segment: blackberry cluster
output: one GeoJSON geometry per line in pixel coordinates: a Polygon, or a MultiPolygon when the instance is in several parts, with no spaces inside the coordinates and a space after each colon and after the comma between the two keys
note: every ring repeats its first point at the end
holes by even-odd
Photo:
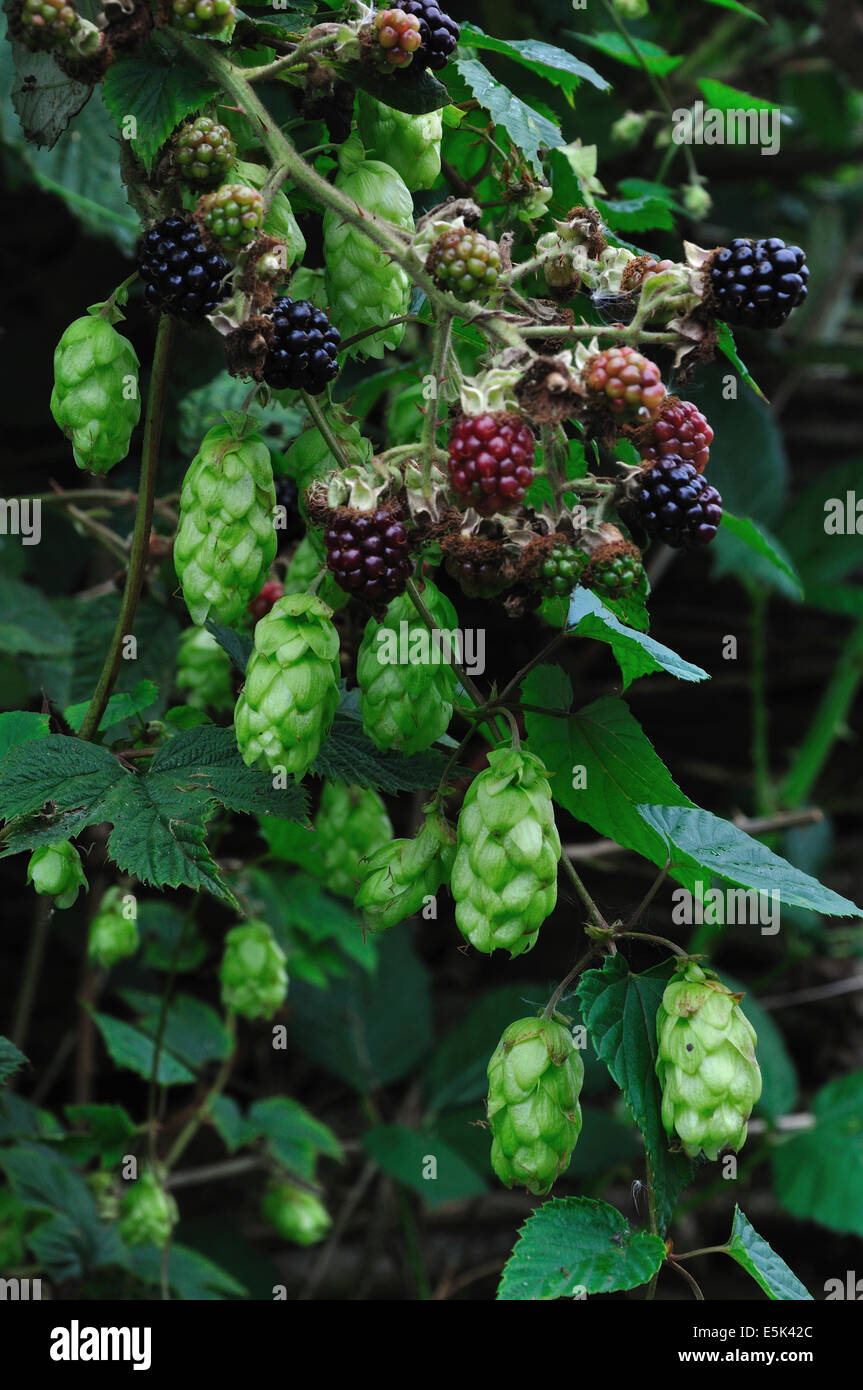
{"type": "Polygon", "coordinates": [[[285,525],[278,528],[278,533],[280,545],[301,539],[305,534],[305,528],[299,508],[299,492],[296,482],[286,475],[274,479],[276,504],[285,510],[285,525]]]}
{"type": "Polygon", "coordinates": [[[76,9],[65,0],[25,0],[20,15],[18,37],[31,50],[63,49],[69,46],[78,26],[79,18],[76,9]]]}
{"type": "Polygon", "coordinates": [[[692,464],[678,457],[668,456],[659,459],[637,475],[631,499],[636,518],[648,535],[675,548],[688,548],[709,543],[714,539],[722,516],[721,498],[716,489],[708,485],[692,464]]]}
{"type": "Polygon", "coordinates": [[[236,11],[232,0],[172,0],[171,10],[173,23],[187,32],[195,34],[217,34],[232,24],[236,11]]]}
{"type": "Polygon", "coordinates": [[[409,540],[401,509],[396,506],[381,506],[373,511],[361,512],[345,507],[337,508],[324,535],[328,567],[341,588],[350,594],[372,603],[388,600],[403,592],[412,571],[409,540]]]}
{"type": "Polygon", "coordinates": [[[406,14],[416,16],[420,23],[421,46],[414,55],[413,66],[421,70],[428,68],[438,71],[442,70],[458,44],[460,30],[458,24],[447,14],[442,11],[435,0],[401,0],[399,8],[406,14]]]}
{"type": "Polygon", "coordinates": [[[554,545],[539,567],[533,584],[542,592],[550,596],[566,596],[577,586],[586,564],[586,556],[570,544],[562,540],[554,545]]]}
{"type": "Polygon", "coordinates": [[[373,22],[380,48],[384,50],[384,60],[387,65],[393,67],[405,67],[411,63],[414,55],[421,45],[420,20],[415,16],[399,8],[379,11],[376,15],[373,22]]]}
{"type": "Polygon", "coordinates": [[[803,303],[807,296],[808,268],[804,251],[797,246],[787,246],[781,238],[773,237],[760,240],[738,238],[714,253],[710,267],[711,290],[720,316],[732,324],[764,329],[777,327],[784,323],[793,309],[803,303]]]}
{"type": "Polygon", "coordinates": [[[317,308],[309,301],[292,299],[285,296],[276,299],[268,312],[274,326],[274,337],[263,366],[263,380],[274,389],[302,389],[313,395],[320,394],[339,372],[337,353],[341,338],[339,330],[332,325],[323,310],[317,308]]]}
{"type": "Polygon", "coordinates": [[[449,290],[458,298],[465,301],[477,298],[488,298],[497,286],[500,270],[500,254],[498,246],[479,232],[467,229],[454,228],[441,235],[432,247],[425,266],[434,276],[436,283],[443,289],[449,290]]]}
{"type": "Polygon", "coordinates": [[[587,362],[584,375],[586,384],[594,403],[609,411],[616,420],[644,421],[656,418],[666,394],[659,367],[649,359],[630,346],[621,346],[607,349],[595,355],[587,362]]]}
{"type": "Polygon", "coordinates": [[[253,188],[242,184],[225,184],[215,191],[201,197],[198,206],[198,214],[211,236],[226,248],[236,250],[251,243],[257,235],[264,218],[264,205],[261,193],[253,188]]]}
{"type": "Polygon", "coordinates": [[[268,614],[279,599],[283,597],[285,587],[279,580],[270,580],[265,583],[260,592],[247,606],[249,612],[256,621],[268,614]]]}
{"type": "Polygon", "coordinates": [[[181,178],[191,184],[218,184],[227,172],[236,153],[236,145],[228,129],[205,115],[182,126],[176,137],[173,153],[174,163],[181,178]]]}
{"type": "Polygon", "coordinates": [[[138,269],[143,283],[145,299],[156,308],[191,323],[197,323],[214,310],[221,299],[223,282],[230,272],[230,266],[222,256],[206,248],[198,229],[192,221],[179,215],[171,215],[153,226],[144,236],[138,254],[138,269]]]}
{"type": "Polygon", "coordinates": [[[661,457],[673,455],[693,464],[698,473],[703,473],[709,459],[709,447],[714,437],[714,433],[705,416],[693,403],[672,397],[666,399],[652,429],[650,439],[643,452],[643,462],[652,463],[661,457]]]}
{"type": "Polygon", "coordinates": [[[473,507],[481,516],[509,510],[522,503],[534,474],[535,435],[521,416],[504,412],[487,412],[476,416],[465,416],[456,423],[449,439],[449,470],[452,487],[463,507],[473,507]]]}

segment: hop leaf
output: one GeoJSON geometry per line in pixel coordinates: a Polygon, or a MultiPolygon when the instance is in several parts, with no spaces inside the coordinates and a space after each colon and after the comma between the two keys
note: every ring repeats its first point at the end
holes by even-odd
{"type": "Polygon", "coordinates": [[[493,1170],[509,1188],[518,1182],[536,1195],[546,1194],[557,1177],[567,1168],[583,1122],[579,1101],[584,1072],[583,1062],[566,1027],[553,1019],[535,1018],[520,1019],[507,1027],[488,1065],[489,1086],[487,1112],[493,1135],[491,1158],[493,1170]]]}

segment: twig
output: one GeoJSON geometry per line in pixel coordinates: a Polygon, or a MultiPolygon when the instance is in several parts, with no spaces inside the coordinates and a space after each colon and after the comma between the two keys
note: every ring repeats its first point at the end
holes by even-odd
{"type": "Polygon", "coordinates": [[[607,924],[584,884],[566,855],[563,855],[560,862],[582,901],[587,909],[594,924],[602,929],[607,929],[607,924]]]}
{"type": "Polygon", "coordinates": [[[670,1267],[674,1269],[682,1277],[692,1290],[695,1298],[700,1301],[704,1301],[704,1296],[697,1282],[691,1274],[677,1262],[676,1257],[669,1255],[667,1261],[670,1267]]]}

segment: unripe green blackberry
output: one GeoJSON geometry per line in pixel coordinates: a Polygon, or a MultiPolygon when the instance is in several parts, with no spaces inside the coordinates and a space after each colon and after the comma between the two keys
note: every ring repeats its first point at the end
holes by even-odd
{"type": "Polygon", "coordinates": [[[318,846],[316,869],[328,890],[334,894],[352,899],[356,891],[360,872],[360,862],[392,839],[392,826],[385,805],[375,790],[328,781],[324,785],[319,808],[314,824],[318,846]]]}
{"type": "Polygon", "coordinates": [[[248,1019],[271,1018],[285,1001],[288,989],[285,955],[267,923],[255,920],[238,925],[227,933],[220,971],[221,997],[225,1008],[248,1019]]]}
{"type": "Polygon", "coordinates": [[[262,1216],[287,1240],[302,1246],[309,1246],[319,1243],[327,1234],[332,1224],[331,1216],[315,1194],[287,1182],[276,1181],[271,1183],[262,1200],[261,1207],[262,1216]]]}
{"type": "Polygon", "coordinates": [[[61,841],[53,845],[40,847],[33,851],[28,865],[27,882],[32,884],[38,894],[53,897],[55,908],[66,909],[75,902],[81,887],[87,888],[87,883],[79,853],[73,844],[68,841],[61,841]]]}
{"type": "Polygon", "coordinates": [[[377,11],[372,22],[380,55],[380,60],[386,69],[390,70],[394,67],[406,67],[411,63],[414,53],[421,47],[420,21],[416,16],[405,14],[402,10],[394,8],[377,11]]]}
{"type": "Polygon", "coordinates": [[[233,0],[172,0],[171,9],[172,23],[189,33],[211,35],[220,33],[232,25],[236,12],[233,0]]]}
{"type": "Polygon", "coordinates": [[[236,250],[251,243],[259,233],[265,214],[263,199],[261,193],[252,187],[241,184],[225,184],[215,191],[201,196],[198,203],[197,214],[201,222],[215,240],[224,248],[236,250]]]}
{"type": "Polygon", "coordinates": [[[186,704],[194,708],[221,711],[231,708],[234,702],[231,680],[231,663],[226,653],[208,630],[192,626],[181,634],[178,648],[176,686],[185,693],[186,704]]]}
{"type": "Polygon", "coordinates": [[[178,1219],[178,1208],[174,1199],[161,1184],[152,1170],[147,1169],[132,1185],[122,1200],[117,1230],[126,1245],[137,1246],[151,1242],[161,1249],[169,1242],[172,1230],[178,1219]]]}
{"type": "Polygon", "coordinates": [[[108,969],[120,960],[133,956],[139,948],[139,933],[136,919],[126,915],[123,903],[124,893],[119,887],[111,887],[104,893],[97,912],[90,924],[88,939],[88,955],[91,961],[108,969]]]}
{"type": "Polygon", "coordinates": [[[581,585],[595,592],[600,598],[604,595],[613,598],[643,590],[646,594],[647,580],[640,552],[637,547],[627,542],[613,542],[598,547],[593,553],[580,579],[581,585]]]}
{"type": "Polygon", "coordinates": [[[579,584],[587,562],[587,556],[575,547],[561,539],[554,544],[547,554],[538,564],[531,580],[533,586],[541,592],[551,596],[566,596],[579,584]]]}
{"type": "Polygon", "coordinates": [[[535,1195],[545,1195],[557,1177],[567,1169],[583,1123],[579,1099],[584,1075],[583,1061],[566,1026],[552,1018],[535,1017],[518,1020],[507,1027],[489,1062],[487,1112],[493,1136],[491,1159],[493,1169],[506,1186],[522,1185],[535,1195]]]}
{"type": "Polygon", "coordinates": [[[18,23],[19,27],[16,35],[28,48],[35,51],[56,49],[61,52],[68,49],[79,25],[79,17],[75,7],[66,0],[24,0],[18,23]]]}
{"type": "Polygon", "coordinates": [[[236,144],[229,130],[208,116],[201,116],[182,126],[176,136],[173,148],[173,162],[181,178],[191,185],[207,185],[218,184],[227,174],[236,153],[236,144]]]}
{"type": "Polygon", "coordinates": [[[499,247],[479,232],[465,228],[454,228],[441,235],[433,245],[426,261],[426,267],[440,287],[450,291],[458,298],[465,301],[489,298],[497,288],[501,265],[499,247]]]}

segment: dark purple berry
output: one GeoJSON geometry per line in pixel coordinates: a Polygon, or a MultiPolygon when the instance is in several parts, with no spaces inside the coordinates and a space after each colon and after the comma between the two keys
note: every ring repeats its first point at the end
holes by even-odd
{"type": "Polygon", "coordinates": [[[443,69],[458,43],[460,31],[458,24],[448,15],[443,12],[435,0],[399,0],[399,10],[408,15],[415,15],[420,21],[421,46],[414,54],[411,66],[414,70],[430,68],[436,71],[443,69]]]}
{"type": "Polygon", "coordinates": [[[361,512],[345,507],[337,507],[324,536],[328,566],[340,587],[350,594],[372,603],[387,601],[403,592],[412,572],[409,537],[400,508],[396,506],[381,506],[373,511],[361,512]]]}
{"type": "Polygon", "coordinates": [[[190,323],[199,323],[213,311],[224,295],[223,284],[231,268],[224,258],[206,247],[194,222],[180,215],[171,215],[153,226],[145,234],[138,250],[138,268],[143,283],[145,299],[158,310],[169,313],[190,323]]]}
{"type": "Polygon", "coordinates": [[[711,290],[720,316],[731,324],[760,328],[775,328],[784,323],[793,309],[803,303],[807,296],[808,268],[804,251],[796,246],[787,246],[780,238],[773,237],[763,240],[738,238],[714,253],[710,267],[711,290]]]}
{"type": "Polygon", "coordinates": [[[630,499],[638,522],[650,536],[675,548],[688,548],[709,543],[714,539],[722,517],[722,502],[718,491],[708,484],[691,463],[674,456],[665,456],[639,472],[630,499]]]}
{"type": "Polygon", "coordinates": [[[339,330],[331,324],[326,314],[308,301],[295,301],[288,297],[276,298],[268,313],[274,324],[274,336],[264,364],[263,373],[264,381],[275,389],[302,389],[313,395],[320,394],[339,373],[337,354],[341,339],[339,330]]]}

